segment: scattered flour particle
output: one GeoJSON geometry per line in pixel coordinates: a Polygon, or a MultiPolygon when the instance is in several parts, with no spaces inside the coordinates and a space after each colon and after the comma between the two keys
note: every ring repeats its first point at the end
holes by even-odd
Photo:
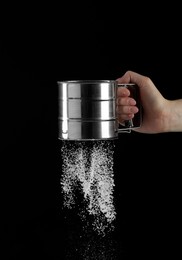
{"type": "Polygon", "coordinates": [[[89,142],[77,141],[73,142],[63,141],[61,149],[62,163],[62,171],[60,183],[61,185],[63,196],[63,206],[71,210],[77,202],[77,191],[81,192],[81,198],[82,202],[78,213],[82,219],[87,221],[88,225],[92,225],[93,229],[104,236],[106,228],[114,228],[112,224],[116,217],[116,213],[114,205],[114,199],[113,194],[115,183],[114,185],[113,163],[114,143],[111,141],[93,141],[89,142]]]}

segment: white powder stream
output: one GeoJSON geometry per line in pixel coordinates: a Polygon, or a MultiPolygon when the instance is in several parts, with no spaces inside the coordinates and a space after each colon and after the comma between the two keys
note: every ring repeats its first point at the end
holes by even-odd
{"type": "Polygon", "coordinates": [[[61,149],[62,163],[62,173],[60,182],[61,184],[63,196],[63,206],[71,210],[74,206],[76,202],[77,190],[81,192],[83,203],[81,203],[82,207],[78,213],[83,220],[92,221],[91,226],[92,224],[93,229],[99,233],[104,235],[106,229],[113,229],[113,222],[116,217],[116,213],[114,205],[114,197],[113,195],[114,187],[113,160],[114,146],[113,142],[103,141],[95,141],[91,143],[80,141],[73,142],[63,141],[61,149]]]}

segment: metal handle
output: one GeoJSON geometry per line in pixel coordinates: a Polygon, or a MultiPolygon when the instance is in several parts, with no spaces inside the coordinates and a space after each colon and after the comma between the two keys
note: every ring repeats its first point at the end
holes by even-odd
{"type": "MultiPolygon", "coordinates": [[[[120,124],[119,122],[118,133],[131,133],[131,130],[139,126],[134,127],[136,126],[135,125],[133,121],[133,119],[129,119],[131,120],[125,120],[124,123],[120,124]],[[122,126],[122,128],[119,127],[122,126]]],[[[138,91],[137,87],[139,87],[135,84],[133,83],[119,84],[118,82],[117,86],[120,87],[125,87],[129,89],[132,97],[134,97],[135,100],[138,97],[135,97],[132,90],[135,89],[135,91],[138,91]]]]}

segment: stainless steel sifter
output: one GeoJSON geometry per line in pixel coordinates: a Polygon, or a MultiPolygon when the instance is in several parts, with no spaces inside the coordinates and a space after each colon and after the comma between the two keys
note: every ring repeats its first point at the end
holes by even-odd
{"type": "Polygon", "coordinates": [[[62,140],[108,140],[118,138],[118,134],[127,132],[130,133],[132,129],[137,128],[141,126],[141,108],[132,120],[126,121],[124,125],[120,125],[117,118],[116,108],[117,88],[120,87],[128,87],[132,95],[137,102],[138,107],[140,107],[140,99],[138,86],[134,84],[119,84],[113,80],[77,80],[73,81],[57,81],[58,89],[58,138],[62,140]]]}

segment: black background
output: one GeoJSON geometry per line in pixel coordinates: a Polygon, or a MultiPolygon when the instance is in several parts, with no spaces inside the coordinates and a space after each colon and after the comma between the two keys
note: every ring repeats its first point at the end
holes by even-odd
{"type": "Polygon", "coordinates": [[[1,132],[2,168],[1,172],[3,191],[2,201],[3,225],[7,247],[5,259],[128,259],[132,256],[147,259],[151,256],[160,257],[181,255],[181,210],[181,185],[180,181],[181,169],[181,149],[182,137],[181,133],[170,133],[154,135],[147,135],[135,133],[127,134],[121,134],[115,142],[115,198],[117,209],[117,218],[116,229],[113,235],[102,239],[91,235],[82,233],[80,221],[76,213],[61,212],[61,200],[60,179],[61,169],[60,150],[61,144],[57,138],[57,81],[71,79],[116,79],[129,69],[150,77],[164,96],[170,99],[181,98],[181,53],[180,18],[177,7],[165,5],[161,10],[156,6],[130,6],[105,5],[101,8],[88,1],[88,5],[74,6],[69,2],[67,7],[60,5],[56,11],[52,11],[48,6],[39,8],[34,6],[24,6],[19,9],[9,8],[3,20],[3,29],[1,43],[1,132]],[[83,251],[89,253],[83,258],[83,251]]]}

